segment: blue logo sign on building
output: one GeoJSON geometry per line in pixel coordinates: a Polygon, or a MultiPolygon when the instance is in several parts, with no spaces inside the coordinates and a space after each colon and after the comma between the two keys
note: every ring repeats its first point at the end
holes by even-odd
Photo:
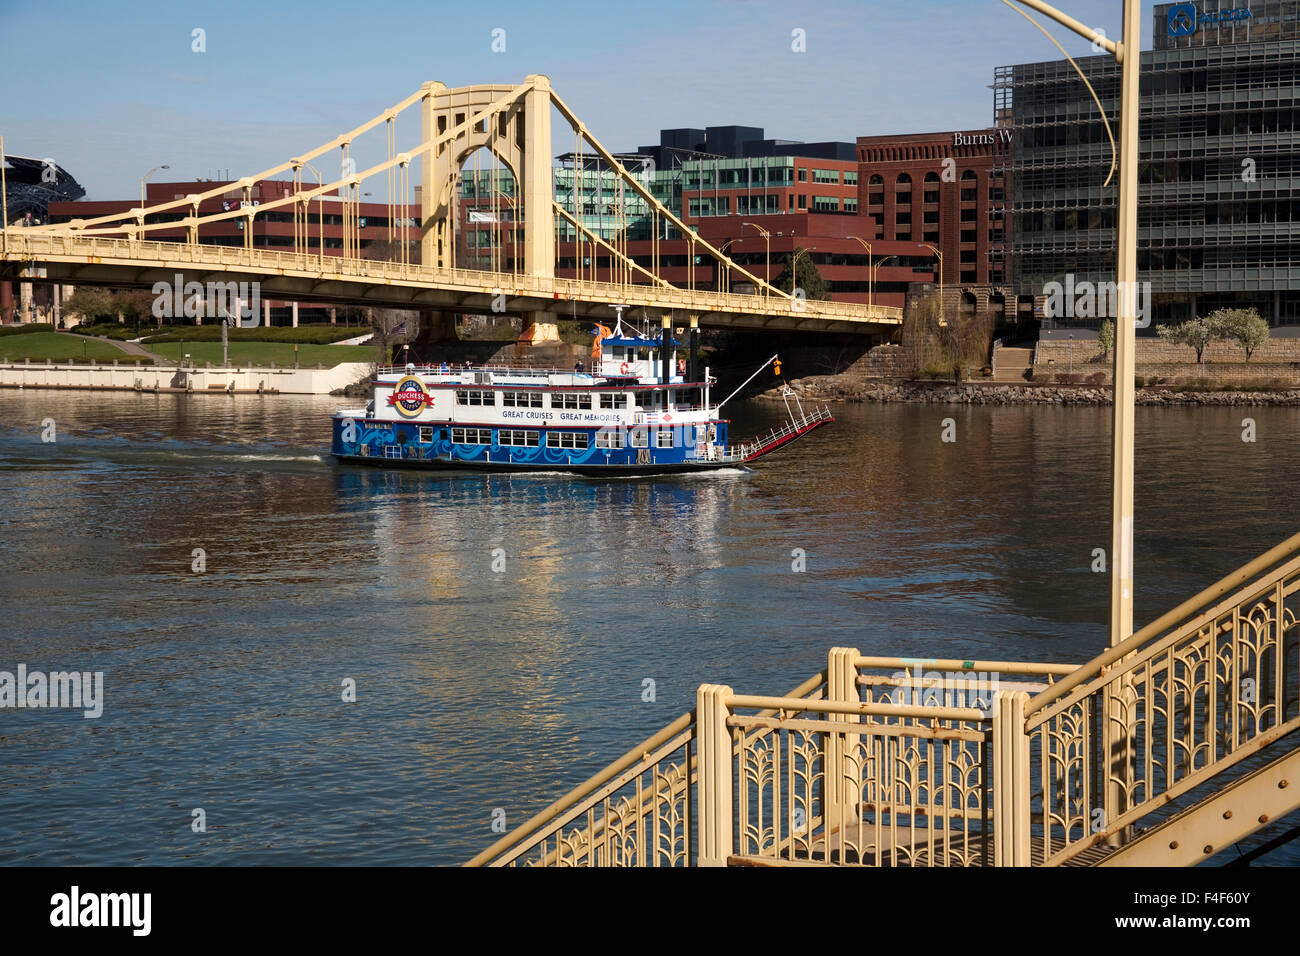
{"type": "Polygon", "coordinates": [[[1219,26],[1243,21],[1252,17],[1251,11],[1245,7],[1199,13],[1194,3],[1176,3],[1169,8],[1167,19],[1167,32],[1170,37],[1192,36],[1201,25],[1219,26]]]}
{"type": "Polygon", "coordinates": [[[1198,19],[1198,12],[1194,3],[1178,3],[1169,8],[1167,22],[1168,34],[1172,37],[1191,36],[1195,31],[1198,19]]]}

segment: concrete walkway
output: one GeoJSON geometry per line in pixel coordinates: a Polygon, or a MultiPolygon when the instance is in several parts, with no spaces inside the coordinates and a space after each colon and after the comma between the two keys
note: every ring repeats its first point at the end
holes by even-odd
{"type": "Polygon", "coordinates": [[[121,349],[125,354],[152,358],[156,363],[165,364],[175,362],[173,360],[144,348],[138,343],[115,340],[107,337],[89,336],[90,338],[113,345],[121,349]]]}

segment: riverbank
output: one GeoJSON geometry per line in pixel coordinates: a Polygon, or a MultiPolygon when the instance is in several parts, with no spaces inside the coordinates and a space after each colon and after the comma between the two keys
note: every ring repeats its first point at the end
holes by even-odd
{"type": "MultiPolygon", "coordinates": [[[[867,383],[854,387],[845,387],[834,375],[800,380],[790,383],[802,400],[820,401],[924,404],[960,404],[990,406],[1035,405],[1106,406],[1112,403],[1111,389],[1107,387],[1018,384],[917,382],[894,383],[867,383]]],[[[1300,389],[1272,391],[1219,391],[1156,387],[1137,388],[1135,402],[1139,405],[1174,406],[1300,406],[1300,389]]],[[[770,389],[754,397],[770,400],[781,400],[780,389],[770,389]]]]}
{"type": "Polygon", "coordinates": [[[340,363],[330,368],[256,367],[232,367],[226,368],[121,364],[103,365],[71,365],[24,363],[0,363],[0,388],[27,389],[102,390],[172,392],[199,394],[329,394],[365,377],[373,367],[368,363],[340,363]]]}

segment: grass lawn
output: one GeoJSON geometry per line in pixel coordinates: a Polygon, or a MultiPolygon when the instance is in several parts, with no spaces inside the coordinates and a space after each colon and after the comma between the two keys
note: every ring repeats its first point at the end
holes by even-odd
{"type": "MultiPolygon", "coordinates": [[[[229,359],[232,365],[246,366],[255,363],[260,366],[275,365],[281,367],[292,367],[294,363],[294,345],[290,343],[260,342],[232,342],[228,346],[229,359]]],[[[371,346],[308,345],[298,345],[297,362],[301,367],[314,367],[318,363],[330,368],[344,362],[373,362],[378,351],[371,346]]],[[[179,360],[183,354],[189,354],[192,362],[201,367],[207,363],[220,366],[222,358],[221,342],[169,342],[146,344],[142,347],[174,361],[179,360]]]]}
{"type": "Polygon", "coordinates": [[[27,358],[37,361],[76,361],[86,359],[126,359],[130,357],[120,349],[111,344],[68,333],[52,332],[36,332],[31,334],[0,336],[0,359],[7,357],[12,361],[21,361],[27,358]]]}

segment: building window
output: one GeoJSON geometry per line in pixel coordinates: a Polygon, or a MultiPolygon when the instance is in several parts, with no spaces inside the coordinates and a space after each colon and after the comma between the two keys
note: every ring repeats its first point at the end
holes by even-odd
{"type": "Polygon", "coordinates": [[[592,398],[590,393],[564,392],[559,392],[551,394],[551,409],[583,409],[590,410],[592,406],[592,398]]]}
{"type": "Polygon", "coordinates": [[[839,199],[835,197],[813,196],[813,207],[814,211],[827,212],[839,212],[839,199]]]}
{"type": "Polygon", "coordinates": [[[504,407],[518,407],[541,408],[543,404],[543,393],[535,391],[531,392],[519,391],[507,391],[502,393],[502,403],[504,407]]]}
{"type": "Polygon", "coordinates": [[[452,427],[451,432],[451,440],[453,444],[472,445],[487,445],[491,443],[491,430],[486,428],[462,428],[452,427]]]}
{"type": "Polygon", "coordinates": [[[584,432],[569,432],[551,431],[546,434],[546,443],[548,448],[579,449],[586,449],[589,445],[589,435],[584,432]]]}
{"type": "Polygon", "coordinates": [[[797,172],[797,178],[799,182],[807,182],[807,168],[800,168],[797,172]]]}
{"type": "Polygon", "coordinates": [[[536,447],[539,443],[539,431],[533,430],[501,429],[498,433],[498,446],[536,447]]]}
{"type": "Polygon", "coordinates": [[[806,194],[800,194],[798,197],[798,208],[804,211],[807,207],[807,198],[806,194]]]}
{"type": "Polygon", "coordinates": [[[674,447],[674,437],[672,428],[661,428],[657,430],[656,439],[656,448],[670,448],[674,447]]]}
{"type": "Polygon", "coordinates": [[[468,406],[495,406],[494,393],[488,390],[456,390],[456,404],[468,406]]]}

